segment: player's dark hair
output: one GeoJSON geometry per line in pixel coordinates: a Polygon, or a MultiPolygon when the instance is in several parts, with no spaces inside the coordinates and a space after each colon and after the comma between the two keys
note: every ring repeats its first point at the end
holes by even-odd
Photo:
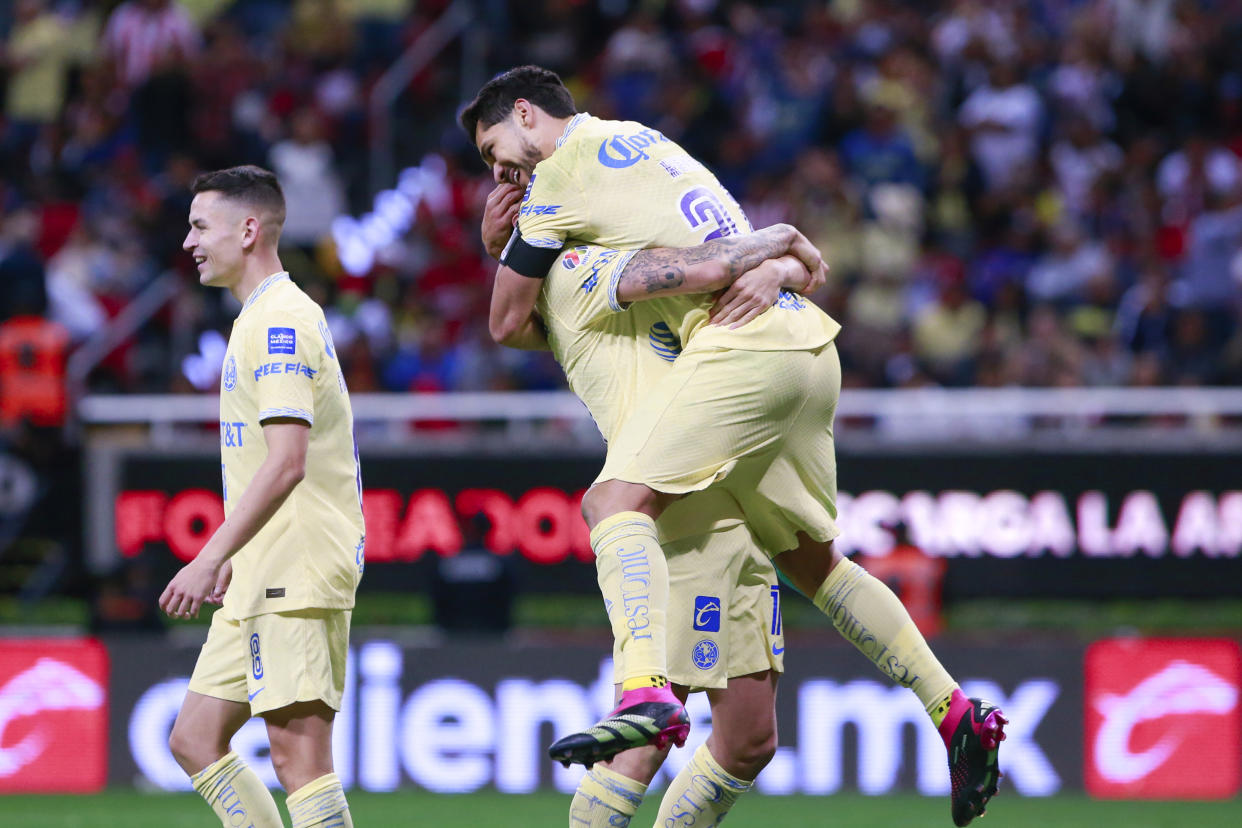
{"type": "Polygon", "coordinates": [[[274,173],[254,165],[243,165],[201,174],[194,180],[191,189],[194,194],[205,192],[218,192],[227,197],[268,212],[278,226],[283,225],[286,212],[283,191],[274,173]]]}
{"type": "Polygon", "coordinates": [[[460,113],[458,120],[473,144],[479,123],[486,129],[502,121],[512,113],[515,101],[520,98],[525,99],[554,117],[569,117],[577,113],[573,98],[556,73],[534,65],[524,65],[509,70],[495,77],[482,87],[478,94],[460,113]]]}

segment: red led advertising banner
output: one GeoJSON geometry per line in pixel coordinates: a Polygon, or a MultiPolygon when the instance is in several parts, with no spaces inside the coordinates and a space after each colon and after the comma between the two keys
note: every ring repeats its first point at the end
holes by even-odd
{"type": "Polygon", "coordinates": [[[107,651],[96,639],[0,639],[0,793],[23,792],[58,792],[85,793],[101,790],[107,779],[109,669],[107,651]]]}
{"type": "Polygon", "coordinates": [[[1087,650],[1085,666],[1085,787],[1095,797],[1115,799],[1219,799],[1235,796],[1242,785],[1242,713],[1239,706],[1239,690],[1242,686],[1242,659],[1237,642],[1220,639],[1115,639],[1096,642],[1087,650]]]}

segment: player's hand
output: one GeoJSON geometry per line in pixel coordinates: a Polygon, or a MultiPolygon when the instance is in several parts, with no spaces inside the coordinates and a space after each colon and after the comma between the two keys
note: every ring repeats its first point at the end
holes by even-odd
{"type": "Polygon", "coordinates": [[[212,593],[205,599],[205,603],[222,604],[224,596],[231,581],[232,571],[231,561],[226,561],[221,567],[212,593]]]}
{"type": "Polygon", "coordinates": [[[805,296],[809,296],[815,293],[826,284],[827,274],[829,267],[826,263],[821,262],[820,266],[810,272],[806,284],[795,292],[805,296]]]}
{"type": "Polygon", "coordinates": [[[497,185],[488,195],[481,225],[481,235],[483,243],[489,255],[498,261],[510,237],[517,218],[520,201],[523,194],[523,189],[510,183],[505,182],[497,185]]]}
{"type": "Polygon", "coordinates": [[[823,265],[822,255],[818,248],[813,244],[799,231],[795,228],[790,227],[794,236],[789,245],[788,253],[798,259],[811,274],[815,274],[823,265]]]}
{"type": "Polygon", "coordinates": [[[735,328],[740,327],[761,314],[774,304],[787,275],[787,268],[780,266],[780,260],[768,260],[736,279],[717,299],[710,312],[711,323],[735,328]]]}
{"type": "Polygon", "coordinates": [[[186,618],[196,618],[202,604],[215,590],[220,579],[222,566],[213,563],[201,551],[199,556],[182,568],[169,583],[161,595],[159,601],[160,608],[171,617],[186,618]]]}

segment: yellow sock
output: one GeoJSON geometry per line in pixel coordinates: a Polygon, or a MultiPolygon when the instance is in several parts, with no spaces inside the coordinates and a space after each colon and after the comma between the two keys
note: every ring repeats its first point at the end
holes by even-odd
{"type": "Polygon", "coordinates": [[[669,682],[666,677],[658,675],[646,675],[625,679],[622,684],[622,691],[626,691],[648,687],[655,688],[662,688],[667,686],[669,682]]]}
{"type": "Polygon", "coordinates": [[[285,803],[290,814],[292,828],[354,828],[345,796],[339,779],[335,773],[329,773],[310,782],[288,795],[285,803]]]}
{"type": "Polygon", "coordinates": [[[252,769],[247,766],[233,751],[190,777],[193,787],[209,804],[224,826],[246,828],[282,828],[283,824],[276,804],[268,790],[252,769]]]}
{"type": "Polygon", "coordinates": [[[630,679],[642,679],[640,686],[652,686],[651,678],[662,679],[667,676],[665,639],[668,596],[668,571],[663,552],[657,540],[654,521],[646,515],[635,512],[621,512],[600,522],[591,533],[591,543],[596,556],[597,576],[615,638],[619,641],[624,663],[623,688],[630,679]]]}
{"type": "Polygon", "coordinates": [[[630,820],[640,805],[648,786],[597,764],[584,774],[571,802],[569,818],[569,828],[622,828],[629,825],[630,820]]]}
{"type": "Polygon", "coordinates": [[[662,800],[655,822],[657,826],[717,825],[732,808],[738,797],[750,790],[754,783],[731,775],[718,764],[705,743],[698,748],[690,760],[669,785],[662,800]]]}
{"type": "Polygon", "coordinates": [[[813,603],[829,617],[836,629],[874,663],[886,675],[916,693],[937,726],[936,714],[940,707],[939,718],[943,719],[948,707],[947,701],[958,685],[937,660],[901,602],[885,584],[848,559],[844,559],[837,564],[814,596],[813,603]]]}

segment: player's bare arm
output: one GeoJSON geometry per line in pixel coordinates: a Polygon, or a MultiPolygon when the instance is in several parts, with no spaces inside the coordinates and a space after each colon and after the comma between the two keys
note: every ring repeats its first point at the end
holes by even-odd
{"type": "Polygon", "coordinates": [[[672,295],[713,292],[730,287],[744,274],[766,261],[790,254],[802,265],[802,274],[791,274],[790,284],[777,286],[801,292],[822,285],[824,265],[819,251],[795,228],[787,224],[779,224],[744,235],[722,237],[690,248],[655,248],[638,252],[626,266],[618,283],[617,298],[624,303],[672,295]]]}
{"type": "Polygon", "coordinates": [[[160,596],[159,605],[168,615],[175,617],[196,617],[203,603],[214,597],[218,600],[226,589],[231,570],[226,564],[273,516],[304,476],[306,455],[309,442],[309,424],[302,420],[287,418],[273,418],[263,422],[263,433],[268,452],[266,458],[238,501],[237,506],[194,559],[177,573],[160,596]]]}
{"type": "Polygon", "coordinates": [[[489,316],[489,330],[496,343],[517,349],[528,350],[549,350],[544,327],[534,308],[543,280],[523,276],[505,265],[500,265],[497,270],[493,287],[489,316]]]}

